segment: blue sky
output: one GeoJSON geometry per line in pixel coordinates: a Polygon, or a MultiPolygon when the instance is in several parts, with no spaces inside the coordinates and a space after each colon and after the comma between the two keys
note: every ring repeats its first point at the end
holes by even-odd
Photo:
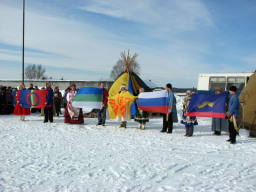
{"type": "MultiPolygon", "coordinates": [[[[120,53],[129,49],[131,54],[138,53],[137,61],[141,67],[140,77],[145,80],[151,80],[159,86],[163,86],[167,83],[172,83],[174,87],[197,87],[198,73],[243,72],[253,72],[256,68],[256,0],[142,0],[58,0],[26,0],[25,33],[25,67],[29,64],[40,64],[46,68],[46,76],[58,79],[62,77],[67,80],[109,80],[110,72],[120,57],[120,53]]],[[[23,0],[0,0],[0,63],[1,67],[0,74],[0,79],[22,79],[22,13],[23,0]]]]}

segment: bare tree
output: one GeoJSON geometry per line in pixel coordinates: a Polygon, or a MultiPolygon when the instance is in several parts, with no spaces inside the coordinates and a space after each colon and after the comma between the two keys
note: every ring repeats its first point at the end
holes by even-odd
{"type": "Polygon", "coordinates": [[[40,79],[44,78],[45,71],[46,71],[42,66],[41,64],[37,65],[33,64],[34,65],[28,65],[25,69],[25,75],[27,79],[40,79]]]}
{"type": "Polygon", "coordinates": [[[138,55],[136,52],[132,58],[131,58],[128,50],[128,55],[126,56],[125,52],[122,52],[121,55],[122,59],[119,59],[116,64],[116,65],[113,66],[110,76],[111,79],[115,80],[122,72],[127,71],[128,73],[128,71],[136,73],[138,76],[140,73],[140,66],[135,60],[135,59],[138,55]]]}

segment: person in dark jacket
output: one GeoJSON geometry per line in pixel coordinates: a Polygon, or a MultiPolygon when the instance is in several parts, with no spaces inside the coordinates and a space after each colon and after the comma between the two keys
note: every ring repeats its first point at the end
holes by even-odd
{"type": "Polygon", "coordinates": [[[102,109],[98,110],[98,124],[96,125],[100,125],[105,126],[106,116],[106,112],[108,105],[108,92],[105,88],[105,86],[104,82],[101,82],[100,84],[100,88],[104,89],[103,90],[103,100],[102,109]]]}
{"type": "Polygon", "coordinates": [[[229,144],[234,144],[236,143],[237,125],[237,120],[238,118],[240,105],[238,96],[236,94],[237,88],[235,86],[231,86],[229,89],[230,97],[231,95],[228,106],[228,110],[226,114],[228,119],[229,131],[229,139],[227,141],[231,143],[229,144]]]}
{"type": "Polygon", "coordinates": [[[57,85],[54,89],[54,103],[57,116],[59,116],[60,113],[61,115],[61,109],[62,95],[60,91],[59,92],[59,88],[57,85]]]}
{"type": "Polygon", "coordinates": [[[6,104],[6,103],[5,88],[2,86],[0,86],[0,115],[4,115],[5,114],[6,104]]]}
{"type": "Polygon", "coordinates": [[[51,85],[50,83],[46,83],[46,89],[48,92],[46,97],[46,101],[44,111],[44,123],[48,122],[48,119],[52,124],[53,120],[53,98],[54,96],[52,87],[51,89],[51,85]]]}
{"type": "Polygon", "coordinates": [[[8,114],[9,114],[13,113],[14,109],[14,107],[12,105],[13,102],[12,91],[11,87],[8,87],[6,91],[6,109],[5,113],[8,114]]]}

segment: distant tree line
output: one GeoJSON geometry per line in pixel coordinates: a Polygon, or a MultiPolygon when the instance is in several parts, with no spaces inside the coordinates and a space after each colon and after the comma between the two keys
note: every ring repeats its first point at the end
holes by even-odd
{"type": "Polygon", "coordinates": [[[45,78],[44,73],[45,75],[46,70],[47,69],[43,68],[41,64],[38,65],[34,64],[30,64],[32,65],[28,65],[25,69],[25,75],[27,79],[43,79],[45,78]]]}

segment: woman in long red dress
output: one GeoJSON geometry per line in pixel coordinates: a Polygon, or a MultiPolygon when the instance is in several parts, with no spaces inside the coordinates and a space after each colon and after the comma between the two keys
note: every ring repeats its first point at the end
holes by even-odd
{"type": "Polygon", "coordinates": [[[71,86],[71,90],[68,92],[66,97],[67,103],[65,111],[65,114],[64,123],[77,124],[84,124],[84,121],[83,112],[81,108],[74,108],[72,105],[73,100],[77,92],[76,87],[77,86],[73,83],[71,86]]]}
{"type": "Polygon", "coordinates": [[[12,114],[16,115],[20,115],[20,120],[23,121],[25,120],[25,115],[29,115],[31,114],[30,112],[30,108],[23,108],[19,103],[20,91],[25,89],[25,88],[22,84],[19,86],[19,90],[16,94],[16,98],[15,96],[16,103],[14,111],[14,113],[12,114]]]}

